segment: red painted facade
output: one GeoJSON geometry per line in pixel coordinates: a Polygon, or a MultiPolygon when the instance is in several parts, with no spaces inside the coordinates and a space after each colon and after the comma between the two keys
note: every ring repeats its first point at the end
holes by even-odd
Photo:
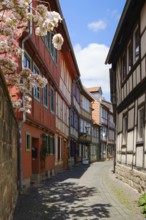
{"type": "MultiPolygon", "coordinates": [[[[71,45],[65,23],[61,23],[59,27],[59,31],[63,36],[64,40],[64,44],[62,50],[57,52],[57,62],[54,61],[52,56],[42,37],[36,36],[33,28],[31,34],[25,42],[25,36],[20,43],[26,42],[24,44],[24,49],[26,53],[31,61],[31,69],[33,69],[33,65],[35,64],[39,70],[40,74],[45,76],[48,81],[48,92],[47,100],[48,104],[46,108],[43,103],[43,89],[40,89],[39,94],[39,100],[35,99],[32,90],[32,105],[31,114],[26,114],[26,121],[23,123],[22,130],[22,184],[25,186],[30,185],[31,181],[39,180],[43,178],[43,176],[48,177],[54,173],[56,164],[55,163],[56,158],[55,157],[55,153],[56,145],[55,147],[56,123],[56,93],[60,95],[69,108],[69,103],[65,96],[60,89],[61,65],[63,59],[68,69],[71,80],[79,76],[79,74],[74,55],[71,51],[71,45]],[[43,153],[46,148],[46,142],[44,142],[44,137],[47,141],[51,139],[54,141],[52,145],[54,149],[50,153],[45,154],[45,159],[43,153]],[[54,92],[54,112],[50,111],[50,88],[53,88],[54,92]],[[26,146],[29,145],[29,141],[31,146],[26,146]]],[[[57,130],[57,134],[60,135],[60,144],[62,144],[62,148],[60,150],[60,154],[62,154],[63,163],[62,164],[64,168],[67,168],[67,146],[68,138],[61,134],[57,130]]],[[[60,11],[59,12],[63,18],[62,13],[58,1],[49,1],[52,10],[60,11]]],[[[20,114],[18,114],[18,119],[20,118],[20,114]]],[[[20,67],[22,64],[20,61],[20,67]]]]}

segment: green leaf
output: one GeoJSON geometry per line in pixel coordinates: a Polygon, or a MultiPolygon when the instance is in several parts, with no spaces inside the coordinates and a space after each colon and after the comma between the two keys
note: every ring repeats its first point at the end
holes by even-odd
{"type": "Polygon", "coordinates": [[[146,193],[144,194],[143,195],[142,197],[145,199],[145,203],[146,201],[146,193]]]}
{"type": "Polygon", "coordinates": [[[141,213],[144,214],[146,213],[146,203],[141,209],[141,213]]]}
{"type": "Polygon", "coordinates": [[[144,206],[142,205],[146,204],[146,202],[144,198],[142,196],[138,201],[138,206],[144,206]]]}

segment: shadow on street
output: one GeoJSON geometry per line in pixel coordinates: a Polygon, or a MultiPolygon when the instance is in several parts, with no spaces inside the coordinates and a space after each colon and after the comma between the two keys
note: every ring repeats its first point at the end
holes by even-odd
{"type": "Polygon", "coordinates": [[[81,164],[81,167],[76,167],[58,174],[50,179],[46,181],[40,186],[34,186],[29,189],[26,193],[19,195],[16,209],[14,215],[14,220],[31,220],[35,219],[36,220],[66,220],[73,219],[71,220],[89,219],[96,220],[109,217],[109,210],[110,204],[103,204],[97,201],[94,205],[89,203],[88,199],[98,193],[96,188],[91,187],[79,186],[76,181],[78,180],[89,167],[81,164]]]}

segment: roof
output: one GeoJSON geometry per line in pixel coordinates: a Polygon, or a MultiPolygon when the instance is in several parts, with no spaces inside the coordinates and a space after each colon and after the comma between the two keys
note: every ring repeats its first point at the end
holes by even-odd
{"type": "Polygon", "coordinates": [[[91,101],[95,100],[94,99],[91,93],[89,92],[87,88],[83,86],[83,83],[82,86],[82,94],[83,94],[91,101]]]}
{"type": "Polygon", "coordinates": [[[101,89],[101,87],[97,87],[99,86],[95,87],[88,88],[86,89],[90,92],[99,92],[101,89]]]}
{"type": "Polygon", "coordinates": [[[76,71],[77,76],[76,76],[77,78],[80,77],[80,73],[76,58],[74,52],[72,44],[68,30],[65,19],[63,16],[62,10],[60,5],[59,0],[55,0],[55,1],[53,0],[53,2],[56,6],[60,15],[61,15],[62,19],[63,19],[58,28],[58,29],[61,33],[63,36],[64,37],[65,35],[65,40],[63,44],[62,49],[61,51],[68,52],[70,54],[71,54],[72,59],[73,63],[72,67],[74,67],[72,71],[74,74],[76,71]]]}

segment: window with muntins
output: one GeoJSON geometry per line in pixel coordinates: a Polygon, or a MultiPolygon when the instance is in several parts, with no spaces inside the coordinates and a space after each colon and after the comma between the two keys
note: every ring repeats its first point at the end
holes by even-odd
{"type": "Polygon", "coordinates": [[[46,36],[44,37],[43,38],[45,44],[49,50],[50,53],[52,58],[56,64],[57,62],[57,49],[55,48],[54,47],[52,42],[53,34],[49,32],[48,32],[46,36]]]}
{"type": "Polygon", "coordinates": [[[133,66],[139,58],[140,54],[140,38],[139,27],[137,27],[133,33],[132,37],[131,37],[128,45],[126,45],[126,47],[124,51],[122,56],[121,57],[121,75],[122,81],[125,79],[127,75],[131,70],[133,66]]]}
{"type": "Polygon", "coordinates": [[[31,69],[31,58],[25,53],[24,52],[23,62],[23,66],[24,68],[28,68],[31,69]]]}
{"type": "MultiPolygon", "coordinates": [[[[40,98],[40,88],[36,86],[34,86],[33,91],[34,96],[38,101],[40,98]]],[[[34,64],[33,68],[33,72],[38,75],[39,74],[39,70],[34,64]]]]}

